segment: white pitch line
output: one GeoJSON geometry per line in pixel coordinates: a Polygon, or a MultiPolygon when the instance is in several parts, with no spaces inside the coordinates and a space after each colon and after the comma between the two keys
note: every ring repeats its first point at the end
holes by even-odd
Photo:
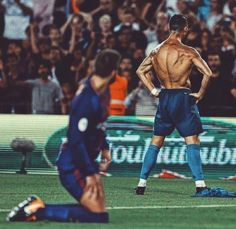
{"type": "MultiPolygon", "coordinates": [[[[236,207],[235,203],[234,205],[230,204],[232,205],[201,205],[183,206],[167,206],[169,205],[165,206],[123,206],[111,207],[107,207],[107,210],[124,210],[141,209],[177,209],[194,208],[223,208],[232,207],[236,207]]],[[[3,213],[8,212],[12,209],[0,209],[0,213],[3,213]]]]}
{"type": "Polygon", "coordinates": [[[191,206],[129,206],[113,207],[107,207],[108,210],[125,210],[125,209],[129,210],[136,209],[169,209],[167,208],[176,209],[193,208],[215,208],[232,207],[236,207],[236,205],[193,205],[191,206]]]}
{"type": "Polygon", "coordinates": [[[0,213],[3,213],[8,212],[12,209],[0,209],[0,213]]]}

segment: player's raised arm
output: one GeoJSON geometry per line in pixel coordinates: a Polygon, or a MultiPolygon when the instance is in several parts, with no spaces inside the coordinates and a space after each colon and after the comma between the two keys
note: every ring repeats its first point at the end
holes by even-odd
{"type": "Polygon", "coordinates": [[[153,68],[152,62],[151,55],[148,55],[143,61],[138,68],[136,72],[138,76],[145,86],[148,88],[152,95],[157,96],[158,96],[159,92],[159,90],[155,88],[155,86],[153,84],[150,76],[152,68],[153,68]]]}
{"type": "Polygon", "coordinates": [[[193,64],[197,67],[198,71],[202,73],[203,74],[203,78],[201,84],[201,86],[198,92],[199,93],[192,93],[191,95],[195,97],[199,100],[201,100],[202,99],[204,95],[206,90],[209,83],[209,81],[212,75],[212,71],[211,70],[208,66],[206,62],[204,61],[196,50],[194,50],[194,58],[192,60],[193,64]]]}

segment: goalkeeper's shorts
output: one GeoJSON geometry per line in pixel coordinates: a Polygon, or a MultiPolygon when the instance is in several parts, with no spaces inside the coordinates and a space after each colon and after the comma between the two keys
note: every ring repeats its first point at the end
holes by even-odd
{"type": "Polygon", "coordinates": [[[77,169],[74,170],[70,172],[67,172],[59,173],[59,176],[61,183],[63,186],[69,193],[72,196],[78,201],[79,201],[83,193],[85,185],[85,176],[77,169]]]}

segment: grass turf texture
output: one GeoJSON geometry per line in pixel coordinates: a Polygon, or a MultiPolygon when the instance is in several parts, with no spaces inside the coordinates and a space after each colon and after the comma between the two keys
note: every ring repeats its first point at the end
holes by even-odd
{"type": "MultiPolygon", "coordinates": [[[[5,222],[6,212],[1,212],[6,209],[9,209],[16,205],[30,194],[35,194],[41,197],[45,202],[52,203],[72,203],[74,201],[67,193],[59,183],[57,176],[47,175],[29,175],[25,176],[17,175],[8,175],[0,174],[0,227],[2,229],[15,228],[19,229],[36,228],[44,228],[48,229],[55,228],[66,228],[68,229],[77,227],[88,228],[123,228],[202,228],[236,228],[236,207],[194,208],[169,208],[164,206],[188,206],[211,205],[236,205],[236,199],[226,198],[228,199],[212,198],[190,198],[194,191],[193,182],[188,180],[167,180],[151,178],[148,184],[149,185],[145,196],[140,196],[134,195],[133,188],[137,185],[138,178],[118,177],[111,177],[103,179],[105,187],[107,207],[127,207],[150,206],[163,206],[163,209],[113,209],[109,210],[110,216],[110,222],[108,225],[90,224],[76,225],[72,223],[41,222],[27,223],[23,222],[11,223],[5,222]]],[[[225,188],[231,191],[236,191],[235,181],[208,180],[208,186],[225,188]]]]}

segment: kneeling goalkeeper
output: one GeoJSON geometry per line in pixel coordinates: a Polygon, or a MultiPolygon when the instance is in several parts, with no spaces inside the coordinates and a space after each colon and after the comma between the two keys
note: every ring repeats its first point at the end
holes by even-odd
{"type": "Polygon", "coordinates": [[[68,191],[70,195],[76,199],[78,203],[74,204],[45,204],[38,196],[31,196],[16,207],[10,212],[7,218],[8,221],[32,221],[45,220],[65,222],[80,222],[107,223],[109,219],[105,206],[105,200],[103,187],[99,175],[99,167],[95,160],[101,151],[102,161],[101,166],[103,171],[107,168],[110,162],[111,158],[108,144],[106,140],[105,129],[105,122],[108,116],[109,94],[109,86],[114,80],[121,56],[114,50],[107,49],[100,52],[96,58],[95,65],[95,72],[85,83],[80,86],[76,96],[72,101],[67,136],[67,142],[61,146],[61,151],[58,157],[57,164],[60,180],[64,188],[68,191]]]}

